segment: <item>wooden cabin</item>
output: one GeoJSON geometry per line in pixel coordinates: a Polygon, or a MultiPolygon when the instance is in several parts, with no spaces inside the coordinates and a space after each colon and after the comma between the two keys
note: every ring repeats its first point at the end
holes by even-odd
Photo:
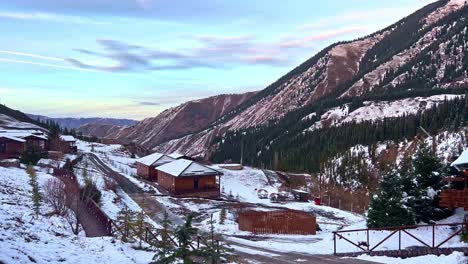
{"type": "Polygon", "coordinates": [[[39,150],[44,151],[46,150],[47,146],[47,137],[44,136],[32,134],[21,138],[25,140],[26,140],[26,146],[33,146],[38,148],[39,150]]]}
{"type": "Polygon", "coordinates": [[[170,157],[167,155],[159,153],[154,153],[152,154],[141,158],[136,162],[137,164],[137,175],[143,178],[147,179],[151,181],[158,181],[158,172],[156,169],[157,167],[173,161],[176,159],[170,157]]]}
{"type": "Polygon", "coordinates": [[[69,135],[61,135],[60,138],[60,151],[67,154],[72,154],[77,153],[76,139],[73,136],[69,135]]]}
{"type": "Polygon", "coordinates": [[[25,146],[26,140],[20,138],[4,135],[0,135],[0,159],[2,159],[19,158],[21,154],[25,150],[25,146]]]}
{"type": "Polygon", "coordinates": [[[445,207],[452,209],[460,207],[464,208],[465,211],[468,211],[468,150],[465,150],[460,156],[460,157],[451,164],[460,174],[453,177],[449,177],[444,179],[445,181],[449,182],[450,189],[443,190],[440,195],[440,206],[445,207]]]}
{"type": "Polygon", "coordinates": [[[170,193],[179,197],[193,197],[216,198],[220,198],[220,180],[222,173],[209,167],[190,160],[183,159],[179,159],[163,165],[156,168],[158,172],[158,183],[170,193]]]}

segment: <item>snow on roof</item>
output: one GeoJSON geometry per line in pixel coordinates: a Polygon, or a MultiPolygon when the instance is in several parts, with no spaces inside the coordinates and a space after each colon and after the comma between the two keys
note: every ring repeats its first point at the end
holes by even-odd
{"type": "Polygon", "coordinates": [[[27,137],[33,137],[40,138],[46,140],[47,140],[47,137],[42,133],[40,133],[36,130],[0,130],[0,136],[6,136],[23,139],[27,137]]]}
{"type": "Polygon", "coordinates": [[[175,152],[168,155],[168,156],[175,159],[178,159],[185,156],[186,155],[179,153],[175,152]]]}
{"type": "Polygon", "coordinates": [[[147,156],[141,158],[136,161],[147,166],[151,166],[155,165],[157,166],[165,164],[170,162],[174,160],[175,159],[164,154],[158,153],[154,153],[147,156]]]}
{"type": "Polygon", "coordinates": [[[26,142],[26,140],[16,137],[8,135],[0,134],[0,138],[4,138],[19,142],[23,142],[22,143],[26,142]]]}
{"type": "Polygon", "coordinates": [[[468,165],[468,149],[466,151],[465,149],[459,157],[450,165],[458,169],[458,166],[463,165],[468,165]]]}
{"type": "Polygon", "coordinates": [[[60,136],[61,140],[62,140],[66,142],[75,142],[76,140],[73,136],[69,135],[62,135],[60,136]]]}
{"type": "Polygon", "coordinates": [[[179,159],[163,165],[156,169],[160,171],[177,177],[181,177],[201,175],[222,175],[222,173],[216,170],[206,166],[190,160],[183,159],[179,159]]]}

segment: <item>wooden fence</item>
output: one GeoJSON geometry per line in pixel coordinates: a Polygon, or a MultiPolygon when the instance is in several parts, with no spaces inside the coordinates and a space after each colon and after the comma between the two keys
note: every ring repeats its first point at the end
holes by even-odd
{"type": "Polygon", "coordinates": [[[311,235],[316,234],[316,217],[301,211],[289,210],[267,211],[241,210],[238,215],[239,230],[262,234],[288,234],[311,235]]]}
{"type": "MultiPolygon", "coordinates": [[[[53,169],[53,175],[60,179],[64,182],[65,186],[65,190],[67,194],[67,199],[75,199],[80,196],[79,189],[79,184],[77,178],[75,174],[69,171],[62,169],[53,169]]],[[[100,224],[106,228],[107,235],[112,236],[112,221],[100,208],[94,201],[88,198],[83,199],[83,203],[86,207],[86,209],[100,224]]]]}

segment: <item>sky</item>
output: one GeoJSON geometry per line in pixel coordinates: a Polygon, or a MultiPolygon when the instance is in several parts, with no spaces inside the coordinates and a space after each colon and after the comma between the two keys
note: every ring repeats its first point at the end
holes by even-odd
{"type": "Polygon", "coordinates": [[[262,89],[328,45],[337,41],[354,39],[384,28],[434,0],[397,0],[387,1],[365,0],[290,0],[286,1],[272,0],[76,0],[15,0],[11,1],[0,1],[0,30],[2,37],[0,48],[0,103],[24,112],[55,117],[105,117],[141,119],[155,116],[162,111],[187,101],[219,94],[240,93],[262,89]]]}

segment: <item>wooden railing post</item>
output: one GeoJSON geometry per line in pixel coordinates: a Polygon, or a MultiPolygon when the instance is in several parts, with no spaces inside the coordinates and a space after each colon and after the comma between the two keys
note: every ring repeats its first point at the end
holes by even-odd
{"type": "Polygon", "coordinates": [[[370,247],[370,243],[369,234],[370,230],[367,230],[367,251],[369,252],[370,247]]]}
{"type": "Polygon", "coordinates": [[[435,248],[435,225],[432,225],[432,248],[435,248]]]}
{"type": "Polygon", "coordinates": [[[401,229],[398,230],[399,234],[399,251],[401,251],[401,229]]]}
{"type": "Polygon", "coordinates": [[[334,254],[335,256],[337,252],[336,247],[336,234],[337,233],[333,232],[333,236],[334,246],[334,254]]]}

